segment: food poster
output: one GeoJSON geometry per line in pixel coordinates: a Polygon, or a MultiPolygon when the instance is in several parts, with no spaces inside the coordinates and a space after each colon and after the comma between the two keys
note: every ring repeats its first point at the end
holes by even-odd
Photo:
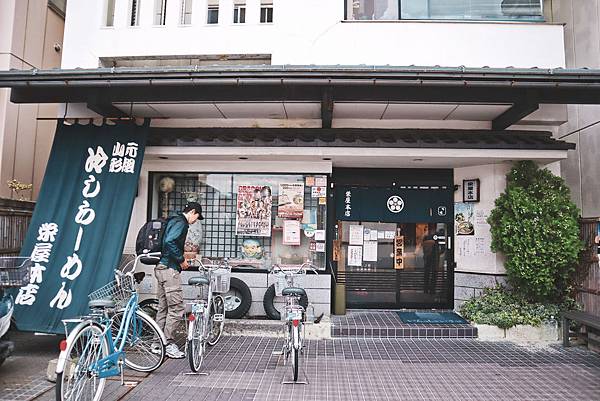
{"type": "Polygon", "coordinates": [[[304,183],[279,183],[278,208],[278,217],[285,218],[303,218],[304,200],[304,183]]]}
{"type": "Polygon", "coordinates": [[[474,204],[470,203],[459,203],[461,202],[455,204],[455,230],[457,236],[475,236],[474,211],[474,204]]]}
{"type": "Polygon", "coordinates": [[[237,199],[236,222],[236,235],[248,236],[271,237],[272,194],[271,187],[258,185],[238,185],[237,199]]]}

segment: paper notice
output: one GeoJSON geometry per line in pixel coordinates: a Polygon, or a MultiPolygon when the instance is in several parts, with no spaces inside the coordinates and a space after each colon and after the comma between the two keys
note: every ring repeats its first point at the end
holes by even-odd
{"type": "Polygon", "coordinates": [[[393,231],[385,231],[384,238],[387,239],[394,239],[395,235],[395,232],[393,231]]]}
{"type": "Polygon", "coordinates": [[[288,245],[300,245],[301,241],[301,237],[300,222],[297,220],[285,220],[283,227],[283,244],[288,245]]]}
{"type": "Polygon", "coordinates": [[[349,244],[352,245],[362,245],[363,243],[363,237],[364,227],[360,225],[351,225],[349,228],[349,244]]]}
{"type": "Polygon", "coordinates": [[[315,233],[315,240],[318,241],[325,241],[325,230],[316,230],[315,233]]]}
{"type": "Polygon", "coordinates": [[[325,243],[323,242],[317,242],[316,245],[316,252],[324,253],[325,251],[325,243]]]}
{"type": "Polygon", "coordinates": [[[378,245],[377,241],[366,241],[364,244],[363,256],[363,260],[366,261],[371,261],[376,262],[378,259],[378,245]]]}
{"type": "Polygon", "coordinates": [[[362,246],[348,246],[348,266],[355,266],[359,267],[362,266],[362,246]]]}
{"type": "Polygon", "coordinates": [[[370,241],[377,241],[378,237],[378,231],[376,230],[371,230],[370,233],[370,241]]]}

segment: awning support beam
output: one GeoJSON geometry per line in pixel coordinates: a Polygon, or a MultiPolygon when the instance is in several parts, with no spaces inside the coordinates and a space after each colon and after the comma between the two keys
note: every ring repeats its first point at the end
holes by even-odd
{"type": "Polygon", "coordinates": [[[321,102],[321,112],[322,128],[332,128],[333,112],[334,104],[331,89],[327,89],[323,91],[321,102]]]}
{"type": "Polygon", "coordinates": [[[536,102],[528,100],[529,101],[518,102],[513,104],[513,106],[497,117],[492,121],[492,130],[498,131],[503,130],[518,122],[525,117],[530,114],[539,109],[539,104],[536,102]]]}

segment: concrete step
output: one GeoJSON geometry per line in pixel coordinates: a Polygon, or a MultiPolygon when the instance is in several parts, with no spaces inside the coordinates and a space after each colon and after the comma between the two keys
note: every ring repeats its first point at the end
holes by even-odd
{"type": "MultiPolygon", "coordinates": [[[[283,337],[284,333],[284,322],[275,320],[249,319],[225,319],[224,335],[247,336],[270,337],[283,337]]],[[[305,335],[307,339],[324,339],[331,338],[331,322],[329,317],[324,316],[318,324],[309,323],[305,323],[305,335]]]]}

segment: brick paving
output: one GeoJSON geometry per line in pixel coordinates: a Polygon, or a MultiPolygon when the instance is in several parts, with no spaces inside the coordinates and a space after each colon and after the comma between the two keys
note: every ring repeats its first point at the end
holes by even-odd
{"type": "Polygon", "coordinates": [[[485,342],[468,339],[436,339],[350,338],[308,341],[306,353],[301,363],[309,380],[309,384],[282,385],[281,381],[289,378],[292,368],[283,365],[282,357],[271,354],[281,346],[281,339],[250,337],[225,337],[207,355],[203,366],[210,375],[185,375],[189,370],[186,360],[169,360],[158,370],[141,381],[136,387],[118,390],[118,383],[110,382],[102,400],[219,401],[306,400],[323,401],[334,400],[353,401],[390,400],[600,400],[600,356],[576,347],[565,349],[557,345],[542,347],[526,347],[508,343],[485,342]]]}
{"type": "Polygon", "coordinates": [[[342,316],[332,315],[332,337],[401,338],[476,338],[478,333],[476,328],[468,324],[408,324],[403,322],[395,311],[353,310],[342,316]]]}

